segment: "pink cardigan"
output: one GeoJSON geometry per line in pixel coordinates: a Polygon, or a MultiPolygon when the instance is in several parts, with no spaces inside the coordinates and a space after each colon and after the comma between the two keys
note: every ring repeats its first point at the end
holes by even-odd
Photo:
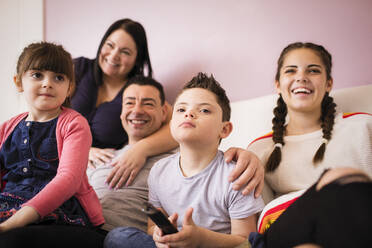
{"type": "MultiPolygon", "coordinates": [[[[23,205],[33,207],[39,214],[42,217],[50,213],[60,206],[73,195],[77,198],[84,209],[93,225],[96,226],[103,224],[104,222],[101,205],[95,192],[88,182],[86,171],[87,167],[89,150],[92,142],[92,138],[89,126],[85,118],[75,111],[68,108],[63,108],[59,117],[56,128],[56,135],[59,160],[59,164],[56,175],[40,192],[23,205]]],[[[4,123],[0,127],[0,149],[6,139],[11,133],[20,121],[29,114],[26,112],[12,118],[4,123]]],[[[0,183],[1,181],[1,173],[0,175],[0,183]]]]}

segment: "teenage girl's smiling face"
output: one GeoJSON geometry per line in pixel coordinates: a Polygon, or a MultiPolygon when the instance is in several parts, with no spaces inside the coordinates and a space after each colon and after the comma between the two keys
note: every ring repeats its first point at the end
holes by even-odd
{"type": "Polygon", "coordinates": [[[222,122],[222,110],[217,102],[216,97],[213,93],[205,89],[199,88],[193,88],[191,89],[187,89],[179,95],[174,106],[172,118],[170,125],[172,135],[177,142],[182,143],[192,143],[200,145],[206,144],[210,144],[214,142],[218,145],[220,138],[225,138],[232,130],[224,128],[227,122],[222,122]]]}
{"type": "Polygon", "coordinates": [[[52,71],[38,70],[27,70],[22,76],[20,81],[15,78],[15,82],[17,87],[20,92],[23,92],[26,101],[29,107],[31,116],[36,120],[41,116],[57,116],[60,111],[60,108],[69,94],[70,88],[70,81],[66,75],[60,73],[56,73],[52,71]]]}
{"type": "Polygon", "coordinates": [[[109,35],[102,47],[100,52],[99,59],[99,63],[100,67],[105,75],[111,77],[121,79],[126,79],[128,75],[133,68],[135,64],[137,55],[137,49],[136,44],[132,37],[128,33],[121,29],[118,29],[109,35]]]}
{"type": "Polygon", "coordinates": [[[275,85],[278,93],[282,95],[284,101],[287,105],[289,112],[293,111],[298,112],[312,112],[320,115],[322,100],[326,92],[329,92],[332,88],[332,79],[327,80],[326,69],[319,55],[313,50],[306,48],[301,48],[290,51],[285,57],[282,68],[280,70],[280,75],[279,82],[277,81],[275,85]]]}

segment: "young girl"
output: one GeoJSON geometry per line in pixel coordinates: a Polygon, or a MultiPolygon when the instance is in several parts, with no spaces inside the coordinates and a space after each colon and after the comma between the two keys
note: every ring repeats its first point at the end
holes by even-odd
{"type": "MultiPolygon", "coordinates": [[[[96,194],[89,184],[85,173],[88,161],[88,155],[92,139],[88,123],[80,114],[68,108],[69,98],[74,88],[74,75],[71,57],[61,46],[45,42],[31,44],[25,48],[19,58],[17,65],[17,71],[14,81],[18,91],[23,93],[30,112],[17,115],[0,126],[0,167],[1,171],[0,214],[0,242],[1,246],[18,235],[18,240],[22,239],[18,232],[16,236],[11,230],[32,224],[57,226],[62,225],[93,227],[101,225],[104,221],[101,208],[96,194]]],[[[53,230],[49,226],[42,230],[53,230]]],[[[27,244],[31,245],[33,241],[27,240],[27,244]]]]}

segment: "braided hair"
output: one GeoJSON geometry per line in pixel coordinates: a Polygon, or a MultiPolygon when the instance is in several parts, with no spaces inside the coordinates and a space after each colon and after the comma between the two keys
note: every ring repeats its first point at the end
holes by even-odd
{"type": "Polygon", "coordinates": [[[272,172],[278,167],[281,160],[281,149],[284,144],[285,144],[283,139],[285,130],[285,121],[287,113],[287,107],[281,95],[280,95],[277,101],[277,106],[273,109],[274,117],[272,120],[273,126],[273,134],[272,138],[274,142],[275,146],[273,151],[270,156],[266,165],[266,171],[268,172],[272,172]]]}
{"type": "Polygon", "coordinates": [[[336,109],[336,105],[334,102],[332,97],[330,97],[328,92],[327,92],[324,97],[322,101],[321,108],[321,126],[323,134],[323,141],[321,145],[318,149],[313,159],[314,164],[318,164],[317,163],[322,161],[325,153],[326,145],[331,138],[334,122],[336,109]]]}
{"type": "MultiPolygon", "coordinates": [[[[287,107],[281,95],[280,94],[277,102],[277,106],[273,109],[274,117],[272,120],[273,126],[273,134],[272,138],[275,145],[273,151],[269,157],[265,168],[266,172],[274,172],[281,162],[281,149],[285,144],[284,140],[285,128],[285,120],[287,113],[287,107]]],[[[313,161],[314,165],[315,165],[323,160],[327,143],[331,139],[335,116],[336,109],[336,105],[333,100],[327,92],[322,100],[320,121],[323,134],[323,141],[314,156],[313,161]]],[[[283,49],[277,63],[277,72],[275,78],[277,82],[279,82],[280,76],[280,71],[283,65],[285,57],[290,51],[302,48],[310,49],[317,53],[321,59],[325,67],[327,80],[331,79],[332,58],[328,51],[323,46],[312,43],[307,43],[297,42],[288,45],[287,47],[283,49]]]]}

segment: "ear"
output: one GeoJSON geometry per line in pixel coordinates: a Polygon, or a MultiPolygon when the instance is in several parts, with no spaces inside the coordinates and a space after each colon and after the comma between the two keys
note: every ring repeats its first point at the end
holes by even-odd
{"type": "Polygon", "coordinates": [[[232,131],[232,129],[233,127],[231,122],[227,121],[226,121],[221,124],[223,125],[220,133],[220,138],[225,138],[229,136],[232,131]]]}
{"type": "Polygon", "coordinates": [[[70,82],[69,85],[67,92],[67,96],[65,97],[67,97],[71,96],[72,90],[72,85],[70,82]]]}
{"type": "Polygon", "coordinates": [[[173,112],[172,106],[166,101],[165,101],[162,107],[162,123],[169,123],[171,119],[172,115],[172,110],[173,112]]]}
{"type": "Polygon", "coordinates": [[[275,83],[275,87],[278,94],[282,93],[281,92],[280,89],[280,85],[279,81],[276,80],[275,83]]]}
{"type": "Polygon", "coordinates": [[[326,88],[325,88],[328,93],[332,90],[333,86],[333,78],[330,78],[330,79],[326,81],[326,88]]]}
{"type": "Polygon", "coordinates": [[[13,80],[16,86],[18,92],[23,92],[23,89],[21,80],[17,78],[19,77],[15,76],[14,75],[13,80]]]}

